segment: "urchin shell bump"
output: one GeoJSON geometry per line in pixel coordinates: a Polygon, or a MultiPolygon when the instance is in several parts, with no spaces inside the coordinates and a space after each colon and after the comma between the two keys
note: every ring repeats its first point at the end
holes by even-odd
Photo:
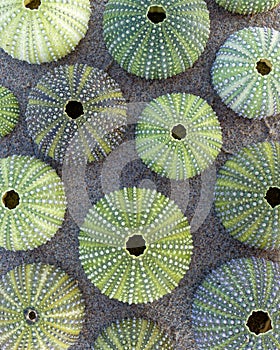
{"type": "Polygon", "coordinates": [[[11,91],[6,88],[2,86],[0,86],[0,137],[2,137],[8,134],[13,130],[17,123],[19,118],[19,106],[18,102],[16,98],[11,91]]]}
{"type": "Polygon", "coordinates": [[[51,265],[44,265],[40,263],[34,264],[21,265],[10,271],[0,279],[0,344],[1,350],[16,350],[20,349],[37,350],[56,350],[67,349],[77,341],[84,322],[84,304],[81,293],[76,282],[71,278],[62,270],[51,265]]]}
{"type": "Polygon", "coordinates": [[[104,39],[109,51],[122,68],[129,72],[148,79],[163,79],[185,71],[188,68],[192,66],[202,53],[206,45],[210,32],[210,25],[209,14],[206,3],[202,0],[196,0],[190,1],[184,0],[179,2],[174,0],[170,1],[163,0],[155,2],[144,0],[122,1],[110,0],[107,4],[105,9],[103,21],[104,33],[104,39]]]}
{"type": "Polygon", "coordinates": [[[139,119],[136,130],[136,149],[143,162],[154,171],[166,177],[178,180],[183,180],[194,176],[200,173],[208,167],[216,158],[222,146],[222,137],[221,128],[217,116],[209,104],[204,100],[198,96],[182,93],[174,93],[161,96],[151,101],[143,111],[139,119]]]}
{"type": "Polygon", "coordinates": [[[100,334],[94,344],[93,349],[96,350],[134,350],[132,349],[146,350],[150,349],[155,350],[170,350],[174,349],[172,342],[168,336],[159,329],[152,321],[138,318],[132,318],[130,319],[124,319],[113,323],[100,334]]]}
{"type": "Polygon", "coordinates": [[[246,15],[259,13],[264,12],[270,10],[279,4],[280,2],[279,0],[225,0],[215,0],[217,4],[218,4],[223,7],[227,10],[231,12],[246,15]]]}
{"type": "Polygon", "coordinates": [[[227,161],[219,171],[215,191],[215,205],[216,211],[227,231],[235,238],[254,247],[268,249],[280,249],[280,227],[279,223],[280,211],[280,144],[277,142],[264,142],[251,145],[240,150],[237,154],[227,161]]]}
{"type": "Polygon", "coordinates": [[[104,72],[96,68],[81,64],[56,67],[52,73],[47,73],[31,91],[26,112],[26,119],[29,133],[43,154],[49,156],[62,163],[66,154],[76,159],[85,158],[90,161],[104,157],[117,145],[122,141],[123,127],[126,123],[126,107],[124,99],[117,83],[104,72]]]}
{"type": "Polygon", "coordinates": [[[239,115],[248,118],[261,118],[275,115],[280,113],[280,63],[279,59],[280,55],[280,32],[268,27],[249,27],[236,32],[231,35],[221,47],[218,52],[212,68],[212,81],[215,89],[225,104],[239,115]]]}
{"type": "Polygon", "coordinates": [[[89,0],[15,0],[1,0],[0,7],[0,46],[9,54],[13,57],[33,64],[54,61],[63,57],[73,50],[85,35],[88,28],[88,24],[90,15],[90,4],[89,0]]]}
{"type": "Polygon", "coordinates": [[[195,294],[192,309],[192,321],[195,339],[200,350],[234,350],[238,349],[249,350],[274,350],[279,349],[280,341],[280,268],[279,264],[262,259],[252,258],[243,258],[230,261],[215,270],[207,276],[201,286],[199,286],[195,294]]]}
{"type": "Polygon", "coordinates": [[[108,194],[90,209],[81,228],[79,239],[80,245],[79,249],[81,263],[90,281],[95,285],[106,295],[124,302],[133,303],[145,303],[153,301],[172,291],[177,285],[189,268],[192,252],[192,238],[187,220],[175,203],[156,191],[137,188],[123,188],[125,189],[108,194]]]}
{"type": "Polygon", "coordinates": [[[39,160],[32,157],[24,156],[13,156],[0,159],[0,246],[10,250],[25,250],[32,249],[49,241],[61,226],[63,221],[66,208],[66,200],[63,185],[60,179],[56,173],[51,167],[39,160]]]}

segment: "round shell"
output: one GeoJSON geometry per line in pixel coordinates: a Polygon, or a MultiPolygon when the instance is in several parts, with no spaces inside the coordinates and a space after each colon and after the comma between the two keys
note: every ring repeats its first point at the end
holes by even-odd
{"type": "Polygon", "coordinates": [[[137,188],[125,188],[107,195],[96,204],[90,210],[81,229],[79,237],[80,245],[80,260],[89,279],[106,295],[124,302],[133,303],[145,303],[153,301],[172,291],[178,284],[189,267],[192,251],[192,238],[187,220],[174,202],[155,191],[137,188]]]}
{"type": "Polygon", "coordinates": [[[0,86],[0,137],[2,137],[8,134],[13,130],[17,123],[19,118],[19,106],[18,102],[16,98],[11,91],[6,88],[2,86],[0,86]]]}
{"type": "Polygon", "coordinates": [[[264,12],[269,10],[273,8],[279,4],[280,2],[279,0],[216,0],[216,3],[223,7],[227,10],[231,12],[246,15],[264,12]]]}
{"type": "Polygon", "coordinates": [[[276,142],[275,143],[263,142],[246,147],[239,151],[237,155],[228,160],[219,171],[215,191],[215,203],[216,211],[226,229],[233,237],[254,247],[267,249],[280,248],[280,226],[279,222],[280,212],[280,144],[276,142]]]}
{"type": "Polygon", "coordinates": [[[212,70],[212,80],[215,89],[225,104],[239,115],[248,118],[261,118],[275,115],[280,113],[280,32],[270,28],[250,27],[236,32],[230,36],[218,51],[212,70]]]}
{"type": "Polygon", "coordinates": [[[154,171],[171,179],[182,180],[192,177],[200,173],[205,169],[213,162],[220,151],[222,144],[222,137],[221,128],[217,117],[211,106],[206,101],[199,97],[194,95],[182,93],[175,93],[161,96],[151,101],[144,110],[138,122],[136,130],[136,149],[143,162],[154,171]]]}
{"type": "Polygon", "coordinates": [[[179,2],[174,0],[170,1],[162,0],[154,3],[149,0],[135,0],[131,1],[125,0],[118,1],[114,0],[109,0],[105,9],[103,22],[105,42],[109,51],[122,68],[129,72],[148,79],[163,79],[185,71],[188,68],[192,66],[202,53],[206,45],[210,32],[210,25],[209,14],[206,3],[202,0],[184,0],[179,2]]]}
{"type": "Polygon", "coordinates": [[[20,349],[37,350],[56,350],[67,349],[77,341],[84,322],[84,303],[76,281],[71,278],[63,271],[50,265],[36,264],[20,265],[5,275],[0,280],[0,344],[1,350],[16,350],[20,349]]]}
{"type": "Polygon", "coordinates": [[[63,221],[66,208],[66,202],[64,190],[61,180],[53,169],[39,160],[28,156],[14,156],[0,159],[0,246],[13,251],[32,249],[49,241],[61,226],[63,221]]]}
{"type": "Polygon", "coordinates": [[[197,345],[200,350],[207,350],[211,349],[220,350],[234,350],[238,349],[249,350],[275,350],[279,348],[280,338],[280,266],[275,263],[261,259],[252,258],[248,259],[243,258],[230,261],[212,272],[206,278],[195,294],[192,310],[192,322],[197,345]]]}
{"type": "Polygon", "coordinates": [[[31,63],[39,64],[43,62],[55,61],[63,57],[73,50],[79,42],[85,35],[88,28],[88,24],[90,15],[90,0],[1,0],[0,7],[0,46],[9,54],[13,57],[31,63]]]}

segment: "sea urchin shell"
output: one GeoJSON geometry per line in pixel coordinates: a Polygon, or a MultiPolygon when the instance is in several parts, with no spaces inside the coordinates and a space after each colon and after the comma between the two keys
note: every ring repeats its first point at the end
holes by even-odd
{"type": "Polygon", "coordinates": [[[10,133],[18,122],[19,114],[19,106],[18,102],[16,98],[11,91],[6,88],[2,86],[0,86],[0,137],[2,137],[10,133]]]}
{"type": "Polygon", "coordinates": [[[279,0],[216,0],[217,4],[218,4],[223,7],[227,10],[231,12],[246,15],[264,12],[269,10],[273,8],[279,4],[280,2],[279,0]]]}

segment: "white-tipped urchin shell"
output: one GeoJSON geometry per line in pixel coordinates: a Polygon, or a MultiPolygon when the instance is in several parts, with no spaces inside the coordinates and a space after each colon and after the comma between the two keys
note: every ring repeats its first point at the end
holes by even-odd
{"type": "Polygon", "coordinates": [[[160,79],[167,78],[182,72],[193,65],[205,48],[210,32],[210,25],[209,14],[205,1],[201,0],[196,0],[170,1],[164,0],[153,2],[149,0],[135,0],[131,1],[125,0],[118,1],[114,0],[109,0],[105,9],[103,22],[104,30],[104,37],[108,50],[119,64],[123,68],[129,72],[147,79],[160,79]]]}
{"type": "Polygon", "coordinates": [[[187,220],[175,203],[156,191],[137,188],[125,188],[107,195],[96,204],[90,210],[81,229],[79,237],[80,245],[80,260],[89,279],[105,294],[111,298],[115,298],[121,301],[130,303],[145,303],[153,301],[172,291],[177,285],[189,268],[192,252],[192,238],[187,220]]]}
{"type": "Polygon", "coordinates": [[[97,350],[170,350],[174,349],[172,342],[165,333],[162,332],[152,321],[143,319],[131,318],[133,319],[124,319],[113,323],[100,334],[94,344],[93,349],[97,350]]]}
{"type": "Polygon", "coordinates": [[[219,171],[215,191],[215,203],[216,211],[227,231],[235,238],[254,247],[267,249],[280,248],[280,223],[279,219],[280,215],[280,144],[277,142],[272,143],[268,142],[264,142],[251,145],[240,150],[237,155],[228,160],[219,171]]]}
{"type": "Polygon", "coordinates": [[[217,4],[218,4],[223,7],[227,10],[231,12],[246,15],[264,12],[269,10],[273,8],[279,4],[280,2],[279,0],[215,0],[217,4]]]}
{"type": "Polygon", "coordinates": [[[178,180],[183,180],[194,176],[200,173],[210,165],[215,159],[220,151],[222,144],[222,137],[221,128],[217,117],[211,106],[206,101],[199,97],[194,95],[182,93],[174,93],[161,96],[150,102],[144,110],[138,122],[136,130],[136,149],[143,162],[154,171],[166,177],[178,180]]]}
{"type": "Polygon", "coordinates": [[[25,61],[38,64],[57,60],[63,57],[73,50],[86,33],[90,16],[90,0],[1,0],[0,5],[0,47],[13,57],[25,61]]]}
{"type": "Polygon", "coordinates": [[[17,123],[19,118],[19,106],[18,102],[16,98],[11,91],[6,88],[2,86],[0,86],[0,137],[2,137],[8,134],[13,130],[17,123]]]}
{"type": "Polygon", "coordinates": [[[51,167],[39,160],[28,156],[14,156],[0,159],[0,246],[12,251],[32,249],[49,241],[61,226],[63,221],[66,208],[66,202],[64,190],[62,183],[55,171],[51,167]]]}
{"type": "Polygon", "coordinates": [[[199,350],[274,350],[279,349],[280,341],[280,265],[273,262],[255,258],[243,258],[230,261],[218,268],[208,275],[202,284],[197,290],[195,294],[192,310],[192,322],[196,341],[199,350]]]}
{"type": "Polygon", "coordinates": [[[0,346],[1,350],[56,350],[67,349],[77,341],[84,322],[84,304],[81,293],[76,282],[71,278],[62,270],[50,265],[36,264],[20,265],[5,275],[0,280],[0,346]]]}
{"type": "Polygon", "coordinates": [[[26,112],[26,117],[29,133],[43,154],[49,156],[62,163],[66,154],[74,159],[85,158],[90,161],[104,157],[117,145],[122,141],[122,135],[123,127],[126,123],[126,107],[124,99],[117,83],[104,72],[96,68],[81,64],[56,67],[53,73],[47,73],[31,91],[26,112]]]}
{"type": "Polygon", "coordinates": [[[236,32],[230,36],[222,46],[218,52],[212,70],[212,79],[214,87],[225,104],[238,114],[244,117],[251,118],[261,118],[274,115],[280,113],[280,32],[270,28],[264,27],[249,27],[236,32]]]}

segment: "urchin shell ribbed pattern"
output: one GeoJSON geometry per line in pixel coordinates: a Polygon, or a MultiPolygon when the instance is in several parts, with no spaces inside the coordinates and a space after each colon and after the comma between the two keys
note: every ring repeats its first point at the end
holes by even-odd
{"type": "Polygon", "coordinates": [[[259,13],[264,12],[273,8],[279,4],[280,2],[279,0],[215,0],[219,5],[223,7],[227,10],[231,12],[245,15],[259,13]]]}
{"type": "Polygon", "coordinates": [[[190,1],[184,0],[179,2],[174,0],[170,1],[163,0],[155,3],[147,0],[120,1],[110,0],[107,4],[105,9],[103,22],[104,30],[104,37],[108,50],[120,65],[123,68],[129,72],[148,79],[160,79],[169,77],[182,72],[193,65],[205,48],[210,32],[210,25],[209,14],[206,4],[203,0],[194,0],[190,1]],[[147,16],[149,9],[152,5],[159,8],[166,13],[166,17],[162,22],[154,23],[147,16]]]}
{"type": "Polygon", "coordinates": [[[280,348],[280,268],[278,264],[262,259],[253,258],[247,259],[239,259],[233,260],[223,265],[208,275],[202,284],[197,290],[195,295],[192,310],[192,322],[196,341],[199,349],[204,350],[235,350],[239,349],[246,350],[275,350],[280,348]],[[262,311],[268,314],[271,321],[272,330],[255,335],[246,324],[253,311],[262,311]]]}
{"type": "Polygon", "coordinates": [[[194,95],[182,93],[166,94],[153,100],[143,111],[136,128],[136,148],[139,155],[147,166],[156,172],[162,175],[173,179],[180,180],[186,179],[194,176],[200,173],[212,163],[220,151],[222,144],[222,137],[220,125],[217,116],[211,107],[201,98],[194,95]],[[181,139],[175,139],[172,135],[173,126],[182,125],[185,129],[186,136],[181,139]]]}
{"type": "Polygon", "coordinates": [[[0,344],[1,350],[56,350],[67,349],[77,341],[84,322],[84,304],[81,293],[78,288],[77,283],[62,270],[50,265],[36,264],[20,265],[5,275],[0,280],[0,344]]]}
{"type": "Polygon", "coordinates": [[[219,171],[215,191],[215,203],[216,211],[226,229],[233,237],[254,247],[269,249],[280,248],[280,204],[273,207],[269,203],[266,197],[270,188],[275,189],[275,203],[280,203],[279,194],[277,200],[277,187],[280,193],[280,144],[276,142],[272,143],[266,142],[251,145],[240,150],[237,155],[228,160],[219,171]]]}
{"type": "Polygon", "coordinates": [[[85,65],[77,64],[56,67],[53,73],[47,73],[31,91],[26,113],[26,118],[29,132],[31,136],[38,145],[41,152],[57,160],[62,163],[67,152],[77,158],[85,157],[90,161],[101,158],[108,154],[114,146],[118,145],[122,140],[122,127],[126,122],[126,108],[124,99],[117,83],[101,70],[85,65]],[[70,117],[66,110],[69,101],[80,103],[83,109],[83,113],[76,118],[70,117]]]}
{"type": "Polygon", "coordinates": [[[11,91],[6,88],[2,86],[0,86],[0,137],[2,137],[10,133],[14,128],[18,121],[19,117],[19,106],[18,102],[16,98],[11,91]]]}
{"type": "MultiPolygon", "coordinates": [[[[63,221],[66,208],[66,200],[63,186],[61,181],[55,171],[51,167],[39,160],[28,156],[13,156],[0,159],[0,246],[10,250],[26,250],[35,248],[49,240],[57,231],[61,226],[63,221]],[[17,206],[5,205],[11,192],[16,192],[19,198],[17,206]]],[[[13,204],[13,196],[10,196],[10,204],[13,204]]]]}
{"type": "Polygon", "coordinates": [[[132,319],[126,319],[114,322],[101,333],[94,344],[93,350],[135,350],[133,349],[142,350],[170,350],[174,349],[171,341],[151,320],[139,319],[134,318],[132,319]]]}
{"type": "Polygon", "coordinates": [[[217,53],[216,59],[212,68],[212,79],[214,87],[225,104],[238,114],[244,117],[251,118],[261,118],[274,115],[280,113],[280,63],[279,59],[280,55],[280,32],[270,28],[264,27],[249,27],[236,32],[229,37],[217,53]],[[264,65],[265,60],[270,68],[270,72],[266,72],[264,75],[257,70],[257,64],[264,65]]]}
{"type": "Polygon", "coordinates": [[[0,7],[0,46],[13,57],[31,63],[37,63],[48,62],[57,60],[72,51],[84,36],[88,28],[88,23],[90,15],[90,5],[89,0],[44,0],[40,1],[40,5],[35,6],[36,0],[1,0],[0,7]]]}
{"type": "Polygon", "coordinates": [[[157,299],[173,290],[177,285],[189,267],[192,251],[192,238],[187,220],[174,202],[155,191],[137,188],[125,188],[107,195],[96,204],[90,210],[81,229],[79,237],[80,245],[80,260],[89,279],[105,294],[111,298],[115,298],[121,301],[130,303],[147,303],[157,299]],[[130,237],[141,234],[145,241],[146,248],[142,255],[136,256],[130,254],[126,244],[130,237]]]}

